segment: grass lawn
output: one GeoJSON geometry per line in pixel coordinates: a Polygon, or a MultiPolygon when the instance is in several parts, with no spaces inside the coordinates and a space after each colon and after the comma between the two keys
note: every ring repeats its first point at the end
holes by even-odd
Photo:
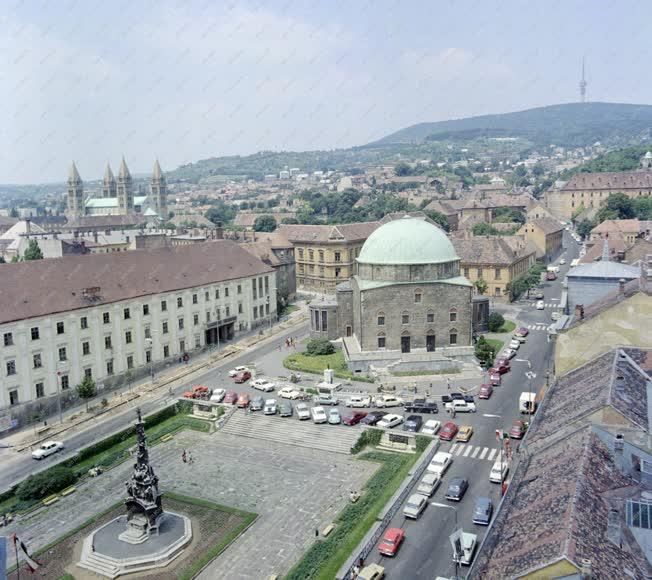
{"type": "Polygon", "coordinates": [[[293,304],[290,304],[285,307],[279,314],[279,316],[286,316],[299,309],[299,307],[293,304]]]}
{"type": "Polygon", "coordinates": [[[498,355],[503,347],[504,343],[505,342],[497,339],[485,339],[487,343],[491,345],[494,349],[494,350],[497,356],[498,355]]]}
{"type": "Polygon", "coordinates": [[[510,333],[514,331],[517,325],[513,322],[506,319],[502,327],[496,332],[501,333],[510,333]]]}
{"type": "Polygon", "coordinates": [[[329,355],[309,356],[303,353],[293,353],[284,359],[283,364],[287,369],[318,374],[322,374],[326,368],[330,368],[334,370],[335,376],[340,378],[365,382],[374,382],[374,379],[364,375],[353,373],[348,369],[345,362],[343,353],[339,350],[334,353],[329,355]]]}
{"type": "Polygon", "coordinates": [[[335,530],[324,540],[315,542],[298,563],[290,571],[284,580],[314,579],[321,580],[332,580],[376,520],[378,515],[401,484],[420,454],[397,454],[374,451],[363,455],[360,459],[373,461],[381,463],[381,467],[368,482],[359,501],[346,507],[337,517],[335,530]]]}

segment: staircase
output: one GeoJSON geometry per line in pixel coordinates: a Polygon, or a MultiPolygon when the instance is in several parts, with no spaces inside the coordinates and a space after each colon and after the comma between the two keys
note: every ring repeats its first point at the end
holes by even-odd
{"type": "Polygon", "coordinates": [[[345,454],[350,454],[350,450],[362,432],[360,425],[351,427],[344,425],[315,424],[310,420],[299,421],[295,413],[293,417],[266,416],[259,412],[249,415],[245,411],[238,409],[222,427],[221,432],[231,435],[247,437],[289,445],[345,454]]]}

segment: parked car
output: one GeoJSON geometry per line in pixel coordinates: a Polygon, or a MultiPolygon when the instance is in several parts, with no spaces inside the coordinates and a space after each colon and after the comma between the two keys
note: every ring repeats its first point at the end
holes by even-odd
{"type": "Polygon", "coordinates": [[[251,373],[248,371],[242,371],[234,376],[234,382],[238,384],[242,384],[251,379],[251,373]]]}
{"type": "Polygon", "coordinates": [[[434,436],[439,430],[441,426],[441,422],[437,420],[432,419],[427,421],[426,421],[422,429],[422,434],[434,436]]]}
{"type": "Polygon", "coordinates": [[[265,402],[263,397],[259,395],[252,397],[249,407],[250,411],[256,411],[261,410],[264,408],[264,404],[265,402]]]}
{"type": "Polygon", "coordinates": [[[341,422],[341,416],[339,411],[337,408],[333,408],[329,410],[328,415],[328,423],[332,425],[339,425],[341,422]]]}
{"type": "Polygon", "coordinates": [[[291,402],[287,401],[281,401],[279,405],[280,415],[282,417],[291,417],[293,414],[293,407],[291,402]]]}
{"type": "Polygon", "coordinates": [[[409,497],[403,510],[403,515],[407,518],[414,519],[418,519],[421,514],[425,509],[429,500],[426,496],[417,493],[418,494],[413,494],[409,497]]]}
{"type": "Polygon", "coordinates": [[[36,450],[32,451],[32,458],[37,460],[41,460],[64,449],[63,443],[59,441],[46,441],[39,446],[36,450]]]}
{"type": "Polygon", "coordinates": [[[492,369],[489,370],[489,380],[491,385],[495,387],[496,386],[500,386],[501,382],[501,374],[496,370],[492,368],[492,369]]]}
{"type": "Polygon", "coordinates": [[[461,553],[458,555],[453,557],[453,561],[467,566],[471,564],[475,550],[477,546],[477,536],[474,534],[466,532],[461,533],[460,541],[461,553]]]}
{"type": "Polygon", "coordinates": [[[495,372],[502,375],[510,371],[510,364],[508,360],[502,359],[498,359],[494,364],[494,366],[489,369],[490,374],[491,373],[495,372]]]}
{"type": "Polygon", "coordinates": [[[342,421],[345,425],[352,426],[356,425],[362,421],[368,414],[365,412],[355,411],[343,417],[342,421]]]}
{"type": "Polygon", "coordinates": [[[460,442],[468,442],[473,434],[473,427],[469,425],[461,425],[456,436],[456,440],[460,442]]]}
{"type": "Polygon", "coordinates": [[[373,563],[368,565],[361,569],[357,577],[357,580],[380,580],[384,578],[385,568],[377,564],[373,563]]]}
{"type": "Polygon", "coordinates": [[[518,341],[520,345],[521,344],[525,343],[527,339],[525,336],[517,335],[519,334],[514,334],[512,338],[512,341],[518,341]]]}
{"type": "Polygon", "coordinates": [[[442,401],[446,403],[446,402],[450,402],[454,400],[458,400],[470,402],[474,402],[474,398],[473,395],[465,394],[458,392],[454,392],[447,395],[442,395],[442,401]]]}
{"type": "Polygon", "coordinates": [[[423,419],[418,415],[409,415],[406,419],[403,425],[403,430],[416,433],[420,430],[423,423],[423,419]]]}
{"type": "Polygon", "coordinates": [[[275,415],[277,412],[277,403],[276,399],[268,399],[265,401],[264,410],[264,414],[267,415],[275,415]]]}
{"type": "Polygon", "coordinates": [[[438,406],[436,402],[422,398],[417,398],[412,401],[405,403],[404,407],[406,412],[419,413],[438,413],[438,406]]]}
{"type": "Polygon", "coordinates": [[[525,421],[519,420],[514,420],[511,428],[509,433],[509,437],[515,439],[522,439],[525,434],[527,430],[527,425],[525,421]]]}
{"type": "Polygon", "coordinates": [[[516,355],[516,350],[510,348],[506,348],[501,354],[501,358],[508,360],[512,358],[516,355]]]}
{"type": "Polygon", "coordinates": [[[237,402],[238,396],[237,392],[236,392],[232,390],[228,390],[223,400],[224,403],[229,404],[234,404],[237,402]]]}
{"type": "Polygon", "coordinates": [[[245,371],[250,372],[248,368],[245,366],[236,366],[236,367],[228,372],[228,375],[232,378],[234,377],[240,373],[245,371]]]}
{"type": "Polygon", "coordinates": [[[394,414],[386,414],[377,424],[377,426],[383,428],[392,428],[402,423],[404,419],[402,415],[394,414]]]}
{"type": "Polygon", "coordinates": [[[385,408],[403,406],[404,402],[403,399],[394,395],[382,395],[374,400],[374,406],[380,408],[385,408]]]}
{"type": "Polygon", "coordinates": [[[491,383],[481,384],[478,395],[478,398],[483,399],[489,399],[491,396],[493,392],[493,386],[491,383]]]}
{"type": "Polygon", "coordinates": [[[452,501],[461,501],[468,488],[468,481],[464,478],[456,477],[451,480],[449,484],[448,489],[445,495],[445,499],[452,501]]]}
{"type": "Polygon", "coordinates": [[[395,556],[405,537],[405,531],[400,528],[389,528],[385,533],[378,547],[380,554],[387,556],[395,556]]]}
{"type": "Polygon", "coordinates": [[[440,440],[451,441],[456,435],[458,430],[458,426],[453,422],[449,421],[444,424],[440,432],[439,431],[439,436],[440,440]]]}
{"type": "Polygon", "coordinates": [[[523,337],[527,337],[529,334],[529,329],[528,329],[525,327],[520,327],[515,331],[515,335],[516,334],[523,337]]]}
{"type": "Polygon", "coordinates": [[[531,293],[531,298],[535,299],[536,300],[543,300],[544,298],[544,294],[542,291],[538,291],[532,294],[531,293]]]}
{"type": "Polygon", "coordinates": [[[439,475],[441,478],[452,462],[453,460],[452,454],[440,451],[435,454],[435,455],[427,467],[427,472],[439,475]]]}
{"type": "Polygon", "coordinates": [[[191,391],[184,392],[183,397],[190,399],[201,399],[205,400],[210,398],[211,393],[210,389],[206,386],[200,385],[193,386],[191,391]]]}
{"type": "Polygon", "coordinates": [[[494,463],[490,472],[489,478],[491,482],[496,483],[502,483],[507,475],[508,469],[508,465],[507,458],[501,453],[494,463]]]}
{"type": "Polygon", "coordinates": [[[371,407],[371,397],[366,395],[355,395],[348,398],[346,402],[346,407],[357,408],[371,407]]]}
{"type": "Polygon", "coordinates": [[[245,408],[249,405],[250,401],[250,398],[248,393],[240,393],[238,396],[237,402],[237,406],[240,408],[245,408]]]}
{"type": "Polygon", "coordinates": [[[217,402],[222,402],[226,394],[226,390],[221,388],[217,388],[212,391],[212,393],[210,399],[210,401],[217,402]]]}
{"type": "Polygon", "coordinates": [[[558,311],[553,311],[551,314],[551,320],[555,322],[559,320],[561,317],[561,313],[558,311]]]}
{"type": "Polygon", "coordinates": [[[282,398],[290,399],[293,400],[297,399],[301,396],[301,392],[294,388],[289,386],[287,386],[282,388],[278,391],[278,395],[282,398]]]}
{"type": "Polygon", "coordinates": [[[491,499],[484,497],[476,498],[472,521],[475,524],[488,526],[491,520],[493,509],[493,505],[491,499]]]}
{"type": "Polygon", "coordinates": [[[539,310],[544,310],[544,302],[541,300],[540,300],[536,302],[536,309],[539,310]]]}
{"type": "Polygon", "coordinates": [[[310,414],[310,410],[307,404],[303,403],[299,403],[296,405],[296,409],[297,415],[299,420],[305,420],[310,419],[311,415],[310,414]]]}
{"type": "Polygon", "coordinates": [[[511,349],[517,351],[520,347],[521,343],[519,340],[513,339],[512,339],[508,345],[509,349],[511,349]]]}
{"type": "Polygon", "coordinates": [[[427,472],[423,477],[417,487],[417,492],[424,495],[428,497],[432,496],[440,484],[441,482],[441,477],[438,473],[433,473],[427,472]]]}
{"type": "Polygon", "coordinates": [[[339,399],[332,394],[326,393],[322,393],[314,396],[314,402],[318,405],[339,405],[339,399]]]}
{"type": "Polygon", "coordinates": [[[361,422],[363,424],[372,426],[377,424],[381,419],[387,415],[387,413],[382,411],[371,411],[367,415],[361,422]]]}
{"type": "Polygon", "coordinates": [[[323,407],[318,406],[311,408],[311,416],[314,423],[317,424],[326,423],[328,419],[323,407]]]}
{"type": "Polygon", "coordinates": [[[553,271],[548,271],[546,274],[546,280],[549,281],[553,281],[557,279],[557,274],[553,271]]]}
{"type": "Polygon", "coordinates": [[[270,392],[274,390],[276,385],[265,378],[257,378],[251,382],[251,387],[264,392],[270,392]]]}
{"type": "Polygon", "coordinates": [[[448,410],[453,410],[457,413],[464,412],[469,412],[476,413],[476,407],[474,402],[469,402],[465,400],[460,400],[456,399],[452,401],[445,403],[445,408],[448,410]]]}

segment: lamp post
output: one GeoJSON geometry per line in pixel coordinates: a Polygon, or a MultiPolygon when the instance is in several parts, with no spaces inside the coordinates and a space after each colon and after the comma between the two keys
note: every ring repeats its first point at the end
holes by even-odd
{"type": "MultiPolygon", "coordinates": [[[[458,529],[458,519],[457,508],[453,506],[447,504],[436,502],[431,502],[431,505],[435,507],[445,508],[453,510],[455,515],[455,521],[454,534],[458,529]]],[[[455,566],[455,572],[454,579],[458,580],[458,569],[460,554],[454,553],[453,559],[455,566]]]]}

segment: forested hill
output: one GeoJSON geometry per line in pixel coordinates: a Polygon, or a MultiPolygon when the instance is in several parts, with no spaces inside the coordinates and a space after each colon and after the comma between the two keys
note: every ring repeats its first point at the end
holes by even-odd
{"type": "Polygon", "coordinates": [[[605,143],[631,143],[649,135],[652,128],[652,106],[596,102],[592,103],[573,103],[556,105],[503,114],[489,115],[429,123],[421,123],[405,128],[383,138],[374,144],[389,144],[461,139],[468,139],[476,137],[523,137],[536,143],[566,146],[577,146],[590,145],[597,141],[605,143]]]}

